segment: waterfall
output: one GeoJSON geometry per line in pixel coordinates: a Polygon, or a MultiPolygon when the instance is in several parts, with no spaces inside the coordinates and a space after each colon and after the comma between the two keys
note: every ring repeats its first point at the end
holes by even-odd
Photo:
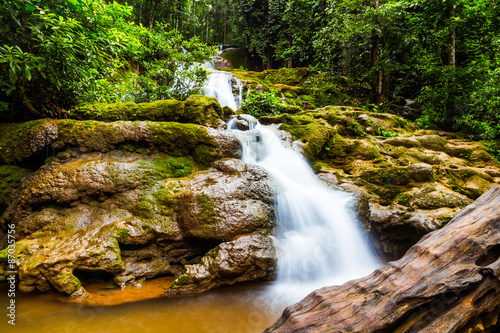
{"type": "Polygon", "coordinates": [[[217,57],[220,57],[220,53],[222,53],[222,46],[218,46],[220,51],[212,60],[212,63],[205,63],[205,66],[210,69],[210,73],[208,76],[208,80],[202,88],[204,95],[210,97],[215,97],[218,101],[221,107],[228,106],[235,111],[239,108],[242,101],[242,96],[243,86],[241,81],[233,74],[229,72],[215,70],[213,67],[213,63],[217,62],[217,57]]]}
{"type": "Polygon", "coordinates": [[[314,289],[327,285],[337,284],[366,275],[378,267],[380,263],[358,225],[354,213],[350,207],[354,199],[352,195],[329,188],[318,179],[307,161],[290,147],[286,147],[274,129],[256,123],[247,131],[237,131],[237,121],[234,117],[228,124],[229,128],[234,130],[240,140],[242,147],[242,160],[247,163],[254,163],[266,169],[273,179],[276,189],[276,238],[281,253],[278,262],[276,288],[290,297],[294,301],[298,300],[314,289]]]}
{"type": "Polygon", "coordinates": [[[240,107],[242,92],[242,84],[240,80],[235,77],[232,73],[228,72],[211,69],[211,72],[208,76],[208,80],[202,89],[205,96],[214,97],[218,100],[221,107],[228,106],[235,111],[240,107]]]}

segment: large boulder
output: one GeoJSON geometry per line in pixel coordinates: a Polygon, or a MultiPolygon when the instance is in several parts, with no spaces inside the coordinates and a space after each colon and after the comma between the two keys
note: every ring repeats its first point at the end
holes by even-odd
{"type": "Polygon", "coordinates": [[[178,197],[178,203],[175,210],[178,223],[185,237],[197,238],[207,240],[216,240],[229,241],[239,234],[244,233],[258,232],[266,234],[271,230],[274,218],[273,193],[269,177],[263,168],[255,165],[248,165],[237,159],[225,159],[217,161],[214,166],[218,169],[194,176],[192,182],[182,190],[178,197]]]}
{"type": "Polygon", "coordinates": [[[230,285],[241,282],[268,280],[274,278],[277,258],[275,247],[271,238],[256,234],[251,235],[243,235],[237,238],[233,241],[223,243],[207,253],[198,264],[186,266],[186,270],[180,277],[176,279],[165,293],[167,295],[189,294],[202,292],[219,286],[230,285]]]}

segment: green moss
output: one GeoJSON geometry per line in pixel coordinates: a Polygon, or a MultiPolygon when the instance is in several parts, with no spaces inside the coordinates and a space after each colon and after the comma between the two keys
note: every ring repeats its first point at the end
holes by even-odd
{"type": "Polygon", "coordinates": [[[5,205],[9,204],[10,200],[10,195],[13,189],[18,188],[20,179],[24,175],[28,175],[31,171],[16,166],[10,165],[4,165],[0,167],[0,205],[5,204],[5,205]]]}
{"type": "Polygon", "coordinates": [[[20,123],[12,123],[0,124],[0,158],[4,163],[8,164],[21,161],[24,159],[41,150],[53,139],[47,132],[47,126],[54,122],[54,120],[42,119],[20,123]]]}
{"type": "Polygon", "coordinates": [[[200,207],[198,214],[203,220],[210,224],[212,224],[216,222],[219,215],[219,211],[216,206],[214,199],[203,193],[198,193],[195,198],[200,207]]]}
{"type": "Polygon", "coordinates": [[[166,123],[148,123],[148,129],[154,134],[151,139],[154,144],[162,151],[173,156],[193,156],[198,164],[209,165],[218,157],[218,151],[215,142],[209,134],[206,128],[192,124],[166,123]]]}
{"type": "Polygon", "coordinates": [[[404,206],[408,206],[409,205],[410,197],[407,193],[400,193],[396,198],[396,202],[404,206]]]}
{"type": "Polygon", "coordinates": [[[363,137],[367,135],[364,127],[360,125],[357,121],[350,117],[344,116],[335,112],[327,112],[329,113],[314,114],[315,117],[325,119],[330,125],[335,126],[339,134],[343,135],[352,136],[361,136],[363,137]]]}
{"type": "Polygon", "coordinates": [[[417,136],[415,137],[421,144],[425,148],[437,151],[443,151],[444,147],[447,143],[446,139],[440,136],[436,135],[428,135],[424,136],[417,136]]]}
{"type": "Polygon", "coordinates": [[[291,86],[296,86],[301,84],[305,82],[309,74],[308,68],[294,68],[290,69],[286,68],[268,70],[264,71],[259,76],[263,81],[275,84],[281,84],[291,86]]]}
{"type": "Polygon", "coordinates": [[[128,229],[123,227],[115,226],[113,226],[110,230],[110,235],[115,238],[120,240],[128,238],[130,233],[128,229]]]}
{"type": "Polygon", "coordinates": [[[367,181],[377,184],[385,186],[398,185],[406,185],[410,182],[410,178],[409,173],[406,168],[392,167],[387,168],[375,169],[365,171],[361,177],[367,181]]]}
{"type": "Polygon", "coordinates": [[[68,268],[65,268],[57,275],[52,283],[56,289],[69,295],[78,290],[82,287],[80,280],[74,276],[72,270],[68,268]]]}
{"type": "Polygon", "coordinates": [[[183,177],[187,176],[191,174],[195,165],[192,157],[183,157],[177,158],[169,157],[167,158],[157,157],[153,164],[154,170],[160,177],[165,178],[176,178],[183,177]]]}
{"type": "Polygon", "coordinates": [[[191,95],[185,102],[185,109],[184,116],[180,119],[183,121],[196,124],[217,127],[220,123],[221,119],[225,117],[222,109],[216,98],[212,97],[208,97],[199,95],[191,95]]]}
{"type": "Polygon", "coordinates": [[[184,285],[189,283],[190,279],[188,275],[184,274],[183,274],[172,283],[169,288],[173,288],[184,285]]]}
{"type": "Polygon", "coordinates": [[[83,104],[68,111],[68,117],[72,119],[85,120],[117,121],[120,120],[141,120],[164,121],[177,121],[183,117],[184,113],[184,102],[176,100],[159,100],[149,103],[141,103],[137,104],[133,102],[117,103],[107,104],[103,103],[83,104]]]}

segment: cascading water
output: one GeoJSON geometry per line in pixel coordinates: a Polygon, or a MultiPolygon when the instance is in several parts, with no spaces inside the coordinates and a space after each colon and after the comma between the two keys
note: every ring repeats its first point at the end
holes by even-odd
{"type": "Polygon", "coordinates": [[[241,102],[242,89],[242,85],[239,79],[235,78],[233,74],[228,72],[218,71],[211,68],[211,72],[208,76],[208,80],[203,89],[205,96],[214,97],[219,101],[219,103],[222,107],[227,106],[236,111],[239,107],[241,102]],[[233,80],[235,83],[235,88],[238,89],[237,95],[233,94],[233,80]]]}
{"type": "MultiPolygon", "coordinates": [[[[233,74],[229,72],[220,71],[213,69],[213,63],[206,63],[205,66],[210,69],[207,82],[202,89],[205,96],[214,97],[218,100],[221,107],[228,106],[235,111],[239,108],[242,101],[242,95],[243,87],[241,81],[233,74]]],[[[219,51],[212,61],[215,62],[222,52],[222,46],[220,46],[219,51]]]]}
{"type": "Polygon", "coordinates": [[[379,262],[357,224],[350,206],[353,199],[352,195],[330,189],[319,180],[305,159],[290,147],[286,147],[274,128],[266,127],[255,122],[248,131],[238,131],[236,124],[237,120],[233,118],[227,126],[235,131],[242,145],[242,161],[257,164],[266,169],[271,176],[276,186],[276,237],[281,253],[278,263],[277,281],[274,287],[281,294],[286,294],[288,299],[297,301],[311,291],[323,286],[341,283],[367,274],[379,266],[379,262]]]}

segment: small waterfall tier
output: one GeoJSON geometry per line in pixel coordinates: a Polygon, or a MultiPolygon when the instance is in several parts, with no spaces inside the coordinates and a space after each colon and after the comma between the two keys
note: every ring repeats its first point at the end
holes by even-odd
{"type": "Polygon", "coordinates": [[[208,80],[202,89],[205,96],[214,97],[217,99],[222,107],[227,106],[236,111],[240,106],[242,99],[242,83],[235,75],[229,72],[221,71],[210,69],[211,72],[208,76],[208,80]]]}

